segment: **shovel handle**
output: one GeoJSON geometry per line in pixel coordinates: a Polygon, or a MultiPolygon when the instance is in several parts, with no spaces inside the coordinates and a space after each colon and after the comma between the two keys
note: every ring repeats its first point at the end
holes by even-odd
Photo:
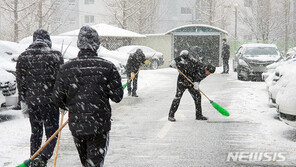
{"type": "MultiPolygon", "coordinates": [[[[55,154],[53,167],[57,166],[56,165],[58,153],[59,148],[59,144],[61,136],[61,130],[58,135],[57,143],[56,150],[55,154]]],[[[61,118],[60,127],[61,127],[63,123],[63,119],[65,112],[65,110],[62,110],[61,116],[62,114],[61,118]]]]}

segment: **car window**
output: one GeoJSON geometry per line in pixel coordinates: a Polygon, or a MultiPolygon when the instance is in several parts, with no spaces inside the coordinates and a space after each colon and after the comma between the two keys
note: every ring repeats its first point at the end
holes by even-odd
{"type": "Polygon", "coordinates": [[[276,48],[274,47],[250,47],[246,48],[246,49],[244,54],[247,55],[251,56],[266,55],[278,55],[278,52],[276,48]]]}

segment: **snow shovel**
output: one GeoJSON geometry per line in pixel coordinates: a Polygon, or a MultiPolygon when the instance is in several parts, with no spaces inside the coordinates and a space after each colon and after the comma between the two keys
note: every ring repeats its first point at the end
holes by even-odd
{"type": "Polygon", "coordinates": [[[28,167],[30,166],[30,162],[35,159],[38,154],[51,142],[49,141],[52,141],[57,134],[68,124],[68,120],[67,120],[50,138],[45,142],[43,146],[36,151],[33,156],[30,157],[30,159],[23,161],[25,162],[17,166],[18,167],[28,167]]]}
{"type": "MultiPolygon", "coordinates": [[[[216,110],[224,116],[228,116],[227,117],[230,115],[228,111],[213,101],[211,100],[210,99],[204,92],[199,89],[199,90],[209,101],[216,110]]],[[[176,68],[180,74],[182,74],[194,87],[194,83],[182,72],[177,68],[176,68]]]]}
{"type": "MultiPolygon", "coordinates": [[[[57,156],[58,156],[59,143],[61,136],[61,130],[58,135],[57,143],[55,155],[54,159],[54,163],[53,167],[56,167],[57,156]]],[[[63,119],[65,112],[65,110],[62,110],[60,126],[61,127],[63,123],[63,119]]]]}
{"type": "MultiPolygon", "coordinates": [[[[129,83],[133,80],[131,79],[130,79],[127,81],[128,82],[123,85],[123,89],[125,89],[127,87],[128,83],[129,83]]],[[[142,65],[135,75],[136,76],[144,65],[142,65]]],[[[148,59],[149,62],[153,57],[154,57],[156,53],[154,55],[148,59]]]]}

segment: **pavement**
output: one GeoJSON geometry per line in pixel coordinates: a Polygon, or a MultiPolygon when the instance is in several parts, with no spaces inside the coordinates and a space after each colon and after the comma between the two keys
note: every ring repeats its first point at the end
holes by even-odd
{"type": "MultiPolygon", "coordinates": [[[[194,103],[190,94],[186,91],[183,96],[178,110],[175,117],[177,122],[169,122],[167,118],[170,106],[175,94],[177,74],[176,70],[167,69],[163,70],[151,70],[141,71],[139,78],[139,83],[138,98],[125,96],[121,103],[118,104],[112,103],[112,129],[110,132],[110,146],[105,161],[104,167],[201,167],[268,166],[296,166],[296,143],[296,130],[293,129],[276,119],[276,111],[268,106],[268,96],[264,82],[253,82],[237,81],[235,73],[225,74],[215,74],[202,81],[200,87],[209,97],[229,111],[232,116],[226,117],[220,115],[203,96],[202,102],[203,114],[208,117],[209,121],[195,121],[194,103]],[[249,153],[268,153],[273,154],[283,153],[285,157],[284,161],[273,161],[252,161],[248,160],[249,153]],[[235,161],[231,160],[227,161],[228,154],[237,152],[247,156],[243,159],[235,161]]],[[[62,132],[57,167],[62,166],[80,167],[81,166],[77,152],[69,129],[66,127],[62,132]]],[[[48,166],[52,166],[53,162],[53,157],[49,162],[48,166]]]]}

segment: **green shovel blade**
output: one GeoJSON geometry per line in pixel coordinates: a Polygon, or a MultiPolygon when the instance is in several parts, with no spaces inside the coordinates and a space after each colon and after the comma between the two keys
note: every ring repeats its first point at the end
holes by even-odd
{"type": "Polygon", "coordinates": [[[123,85],[123,89],[125,89],[127,87],[127,83],[123,85]]]}
{"type": "Polygon", "coordinates": [[[25,159],[24,163],[21,164],[16,167],[29,167],[30,165],[30,159],[26,160],[25,159]]]}
{"type": "Polygon", "coordinates": [[[228,117],[230,115],[228,111],[216,103],[212,101],[210,101],[210,102],[215,109],[220,113],[223,115],[228,117]]]}

